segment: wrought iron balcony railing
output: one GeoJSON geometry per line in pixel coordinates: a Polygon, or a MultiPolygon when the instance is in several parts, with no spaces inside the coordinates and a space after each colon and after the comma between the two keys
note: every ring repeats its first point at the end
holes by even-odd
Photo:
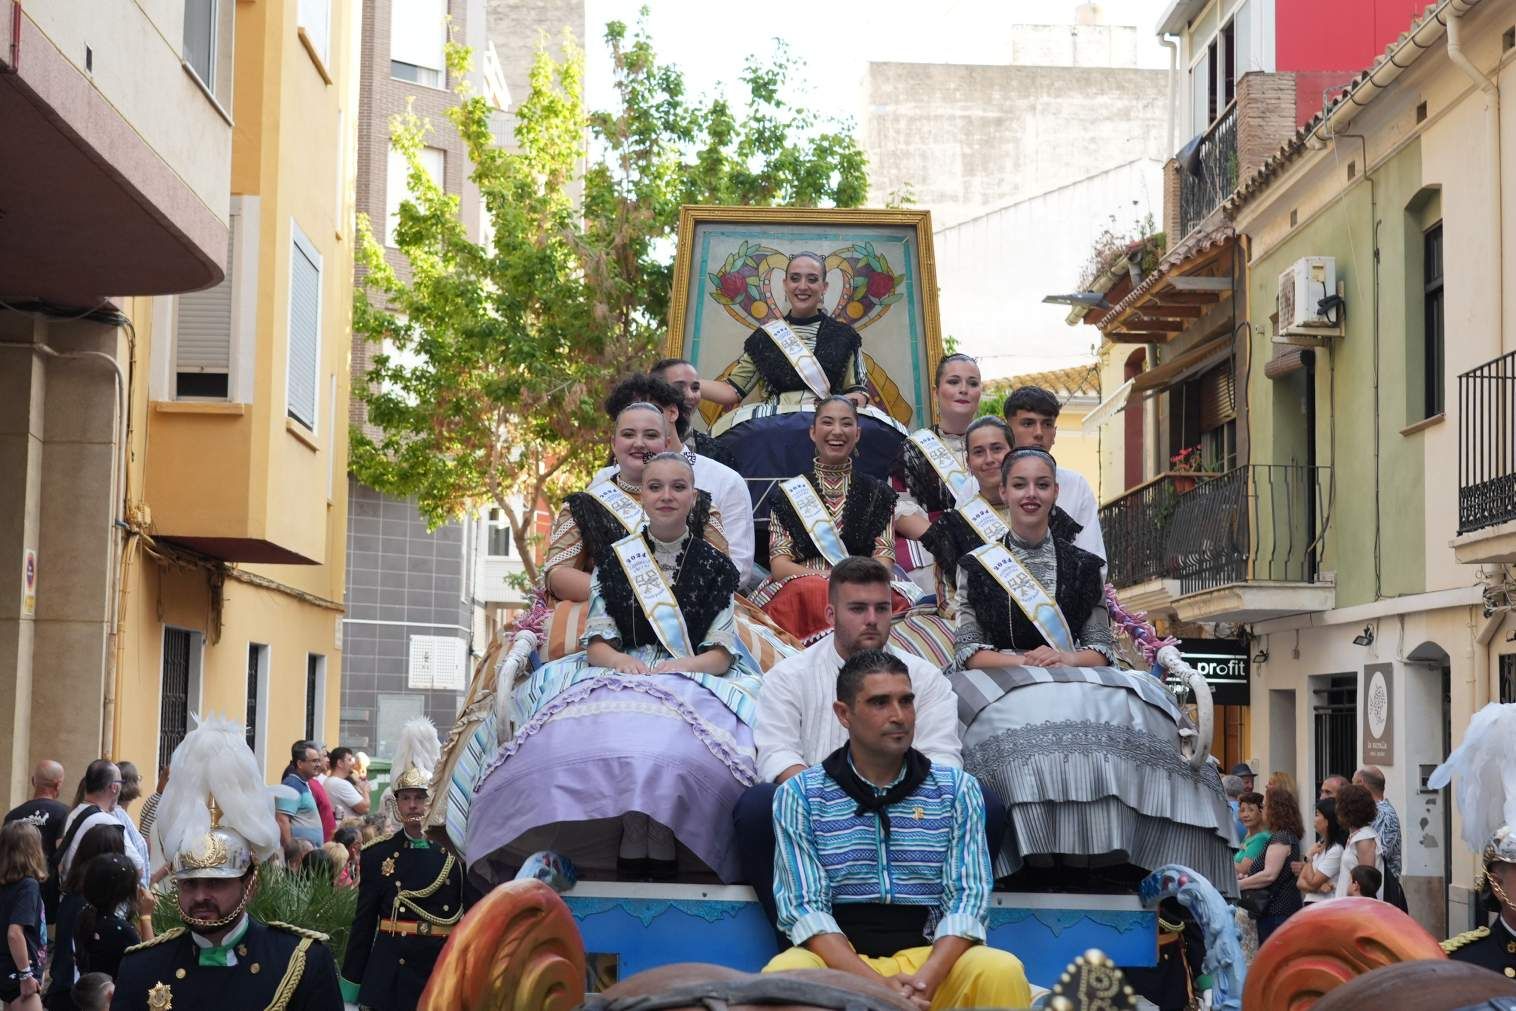
{"type": "Polygon", "coordinates": [[[1516,519],[1516,352],[1510,352],[1458,376],[1459,456],[1459,534],[1467,533],[1516,519]]]}
{"type": "Polygon", "coordinates": [[[1100,510],[1100,524],[1107,552],[1108,579],[1118,590],[1155,579],[1176,576],[1178,571],[1171,572],[1167,562],[1167,545],[1170,523],[1182,495],[1194,488],[1198,482],[1218,476],[1210,473],[1165,473],[1132,489],[1100,510]]]}
{"type": "Polygon", "coordinates": [[[1242,466],[1201,484],[1179,499],[1170,522],[1166,548],[1167,563],[1180,581],[1181,596],[1230,584],[1259,581],[1315,583],[1319,580],[1323,535],[1330,508],[1330,468],[1272,464],[1242,466]]]}
{"type": "Polygon", "coordinates": [[[1182,235],[1170,239],[1170,248],[1187,235],[1233,193],[1238,181],[1237,126],[1237,104],[1234,100],[1206,132],[1194,153],[1180,165],[1180,219],[1182,235]]]}

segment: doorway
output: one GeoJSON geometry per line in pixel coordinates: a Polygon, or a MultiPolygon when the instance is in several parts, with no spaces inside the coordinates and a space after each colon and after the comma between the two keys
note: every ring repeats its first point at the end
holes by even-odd
{"type": "Polygon", "coordinates": [[[1342,673],[1312,677],[1314,759],[1312,796],[1318,794],[1321,784],[1328,776],[1337,775],[1350,779],[1357,768],[1358,743],[1357,734],[1357,673],[1342,673]]]}

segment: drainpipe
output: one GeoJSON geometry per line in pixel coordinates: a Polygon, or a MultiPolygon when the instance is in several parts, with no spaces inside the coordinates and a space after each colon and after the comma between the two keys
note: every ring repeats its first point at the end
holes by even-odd
{"type": "Polygon", "coordinates": [[[1167,130],[1167,146],[1165,150],[1166,157],[1172,157],[1176,150],[1175,141],[1177,122],[1176,96],[1177,92],[1178,50],[1178,40],[1171,36],[1160,33],[1158,42],[1169,51],[1167,130]]]}
{"type": "Polygon", "coordinates": [[[1497,310],[1495,347],[1491,358],[1498,357],[1505,349],[1503,249],[1503,191],[1501,167],[1501,135],[1500,94],[1498,84],[1498,65],[1495,75],[1488,77],[1477,69],[1467,57],[1461,46],[1461,19],[1474,4],[1468,0],[1451,0],[1447,25],[1446,51],[1450,61],[1464,73],[1476,87],[1486,95],[1486,113],[1487,125],[1485,131],[1494,212],[1491,219],[1494,234],[1495,296],[1497,310]]]}

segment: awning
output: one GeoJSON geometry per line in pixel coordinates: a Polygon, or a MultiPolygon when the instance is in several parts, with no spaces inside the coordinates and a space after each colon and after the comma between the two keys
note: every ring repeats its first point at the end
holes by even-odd
{"type": "Polygon", "coordinates": [[[1205,370],[1232,354],[1234,340],[1229,332],[1205,341],[1179,354],[1171,360],[1142,373],[1132,380],[1132,394],[1151,396],[1205,370]]]}
{"type": "Polygon", "coordinates": [[[1087,435],[1094,434],[1100,426],[1123,410],[1136,381],[1135,378],[1126,381],[1111,394],[1086,415],[1081,425],[1082,432],[1087,435]]]}
{"type": "Polygon", "coordinates": [[[1314,361],[1314,352],[1311,348],[1291,346],[1276,347],[1272,358],[1265,364],[1264,373],[1269,380],[1279,380],[1305,368],[1307,364],[1314,361]]]}

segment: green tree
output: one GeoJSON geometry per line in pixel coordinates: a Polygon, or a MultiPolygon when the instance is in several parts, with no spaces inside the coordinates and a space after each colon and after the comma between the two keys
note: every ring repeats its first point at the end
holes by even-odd
{"type": "MultiPolygon", "coordinates": [[[[354,395],[366,403],[375,436],[353,429],[351,467],[360,479],[385,493],[416,496],[422,514],[435,526],[489,503],[502,508],[532,582],[538,575],[532,554],[534,505],[579,489],[604,459],[607,429],[599,404],[615,377],[647,366],[662,340],[672,280],[672,241],[681,204],[858,206],[867,194],[866,161],[849,124],[826,121],[786,98],[796,63],[781,44],[772,60],[749,59],[739,77],[747,98],[737,111],[724,99],[691,99],[678,69],[658,61],[643,23],[631,35],[616,21],[605,30],[617,100],[611,110],[587,112],[582,99],[582,55],[567,38],[561,63],[539,50],[530,77],[530,94],[517,110],[514,149],[497,145],[488,104],[464,83],[448,116],[465,144],[493,235],[486,247],[472,241],[459,216],[459,200],[432,181],[417,159],[430,125],[408,112],[392,125],[393,143],[408,157],[411,199],[401,204],[394,242],[411,268],[407,278],[390,266],[366,219],[359,222],[360,285],[355,293],[354,330],[379,346],[354,395]]],[[[449,46],[449,69],[461,81],[469,68],[468,50],[449,46]]]]}

